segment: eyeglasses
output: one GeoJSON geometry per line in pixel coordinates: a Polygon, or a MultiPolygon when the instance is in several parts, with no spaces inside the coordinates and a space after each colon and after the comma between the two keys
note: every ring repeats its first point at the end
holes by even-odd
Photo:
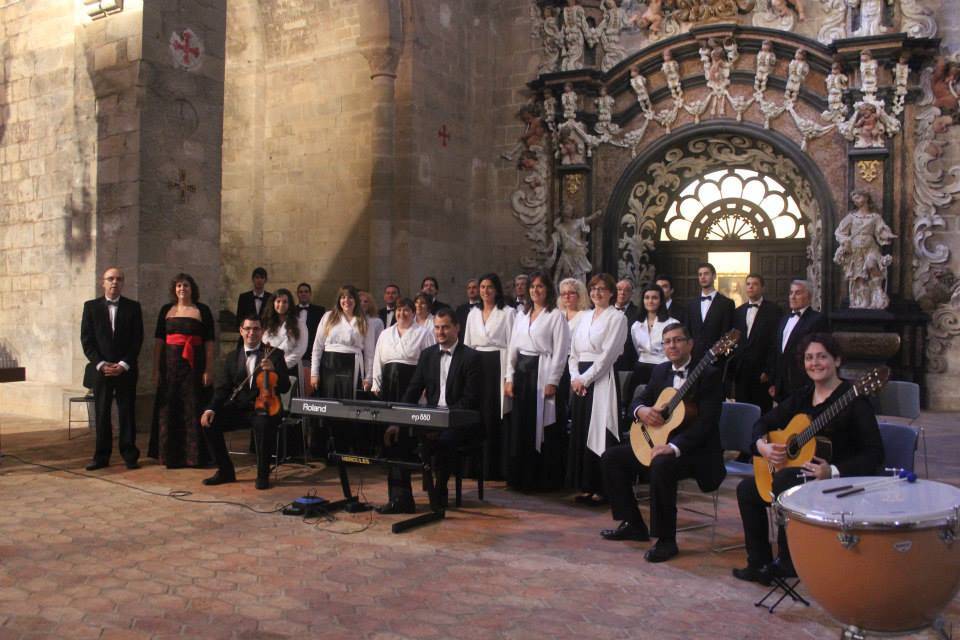
{"type": "Polygon", "coordinates": [[[675,345],[673,344],[679,345],[688,340],[688,338],[682,337],[675,338],[667,338],[662,341],[664,345],[675,345]]]}

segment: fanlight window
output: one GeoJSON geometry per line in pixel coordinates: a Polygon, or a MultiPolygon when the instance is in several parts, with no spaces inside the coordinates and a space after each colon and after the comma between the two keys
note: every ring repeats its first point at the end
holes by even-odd
{"type": "Polygon", "coordinates": [[[724,169],[711,172],[687,185],[668,209],[660,234],[660,241],[681,240],[719,240],[798,239],[806,238],[803,217],[795,200],[780,183],[771,177],[749,169],[724,169]]]}

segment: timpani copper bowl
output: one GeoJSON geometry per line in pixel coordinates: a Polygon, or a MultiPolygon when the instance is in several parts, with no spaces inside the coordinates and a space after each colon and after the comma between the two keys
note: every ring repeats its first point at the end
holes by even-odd
{"type": "Polygon", "coordinates": [[[844,637],[863,637],[863,632],[907,633],[931,626],[942,628],[941,614],[960,589],[960,542],[957,538],[960,513],[960,489],[940,482],[879,479],[875,477],[850,477],[811,482],[788,489],[779,496],[775,509],[786,523],[788,540],[795,570],[812,597],[845,628],[844,637]],[[845,485],[864,490],[844,497],[836,488],[845,485]]]}

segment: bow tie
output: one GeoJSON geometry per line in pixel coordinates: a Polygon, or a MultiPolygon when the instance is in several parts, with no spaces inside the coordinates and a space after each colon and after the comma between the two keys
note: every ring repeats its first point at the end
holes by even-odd
{"type": "Polygon", "coordinates": [[[802,314],[802,312],[800,311],[792,311],[790,314],[791,317],[800,317],[802,314]]]}
{"type": "Polygon", "coordinates": [[[711,301],[713,296],[712,293],[711,295],[705,296],[700,296],[700,301],[711,301]]]}
{"type": "Polygon", "coordinates": [[[259,353],[259,349],[255,349],[253,350],[245,350],[245,354],[247,358],[251,356],[256,355],[259,353]]]}
{"type": "Polygon", "coordinates": [[[258,295],[254,294],[254,298],[258,300],[261,300],[265,297],[264,296],[263,294],[258,295]]]}
{"type": "Polygon", "coordinates": [[[114,306],[114,307],[118,306],[118,300],[111,300],[107,299],[105,303],[109,306],[114,306]]]}
{"type": "Polygon", "coordinates": [[[684,379],[686,376],[687,372],[685,368],[683,369],[674,369],[673,372],[674,376],[684,379]]]}
{"type": "Polygon", "coordinates": [[[759,308],[760,305],[759,304],[751,303],[747,303],[747,308],[759,308]]]}
{"type": "Polygon", "coordinates": [[[441,357],[446,356],[452,356],[452,355],[451,351],[447,350],[441,350],[440,353],[441,357]]]}
{"type": "Polygon", "coordinates": [[[299,307],[301,309],[309,309],[309,304],[300,304],[299,307]]]}

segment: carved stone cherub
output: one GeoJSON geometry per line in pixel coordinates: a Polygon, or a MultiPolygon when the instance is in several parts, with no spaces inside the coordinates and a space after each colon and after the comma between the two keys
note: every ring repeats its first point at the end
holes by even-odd
{"type": "Polygon", "coordinates": [[[882,254],[882,247],[888,245],[897,237],[876,210],[869,192],[857,190],[850,193],[854,208],[840,222],[835,232],[838,247],[834,256],[834,262],[842,267],[848,286],[850,308],[885,309],[890,303],[885,289],[888,268],[892,261],[892,256],[882,254]]]}
{"type": "Polygon", "coordinates": [[[637,98],[638,103],[644,112],[648,112],[652,110],[652,104],[649,95],[646,80],[637,67],[630,68],[630,84],[637,98]]]}
{"type": "Polygon", "coordinates": [[[844,92],[849,88],[849,78],[843,71],[842,64],[838,61],[834,61],[831,66],[831,72],[826,77],[825,82],[827,91],[828,109],[828,114],[840,114],[842,117],[846,112],[847,108],[843,101],[844,92]]]}
{"type": "Polygon", "coordinates": [[[564,120],[572,120],[576,118],[576,114],[579,109],[579,100],[578,96],[574,90],[572,83],[568,82],[564,84],[564,90],[561,96],[561,103],[563,111],[563,116],[564,120]]]}
{"type": "Polygon", "coordinates": [[[755,94],[762,94],[766,89],[768,78],[775,68],[777,60],[771,40],[763,40],[761,44],[761,48],[756,57],[756,66],[754,88],[755,94]]]}
{"type": "Polygon", "coordinates": [[[860,61],[860,87],[864,95],[872,101],[876,95],[878,87],[878,64],[868,49],[861,52],[860,61]]]}
{"type": "Polygon", "coordinates": [[[931,87],[934,98],[933,104],[944,112],[953,112],[957,110],[960,102],[960,91],[957,86],[960,82],[960,63],[948,59],[944,56],[940,56],[936,62],[931,81],[931,87]]]}
{"type": "Polygon", "coordinates": [[[793,59],[789,64],[788,69],[788,76],[785,89],[785,101],[793,103],[797,98],[804,81],[810,70],[809,64],[806,60],[807,56],[806,50],[802,48],[798,48],[793,59]]]}
{"type": "Polygon", "coordinates": [[[608,127],[612,121],[612,111],[616,100],[608,94],[606,87],[601,86],[599,89],[599,95],[594,101],[597,111],[597,126],[598,130],[604,127],[608,127]]]}
{"type": "Polygon", "coordinates": [[[679,101],[683,99],[683,93],[678,62],[673,59],[672,52],[669,48],[665,48],[662,54],[663,62],[661,66],[661,70],[665,77],[667,85],[674,99],[679,101]]]}
{"type": "Polygon", "coordinates": [[[884,143],[885,126],[876,105],[868,102],[858,103],[857,114],[853,124],[854,146],[858,148],[883,147],[884,143]]]}

